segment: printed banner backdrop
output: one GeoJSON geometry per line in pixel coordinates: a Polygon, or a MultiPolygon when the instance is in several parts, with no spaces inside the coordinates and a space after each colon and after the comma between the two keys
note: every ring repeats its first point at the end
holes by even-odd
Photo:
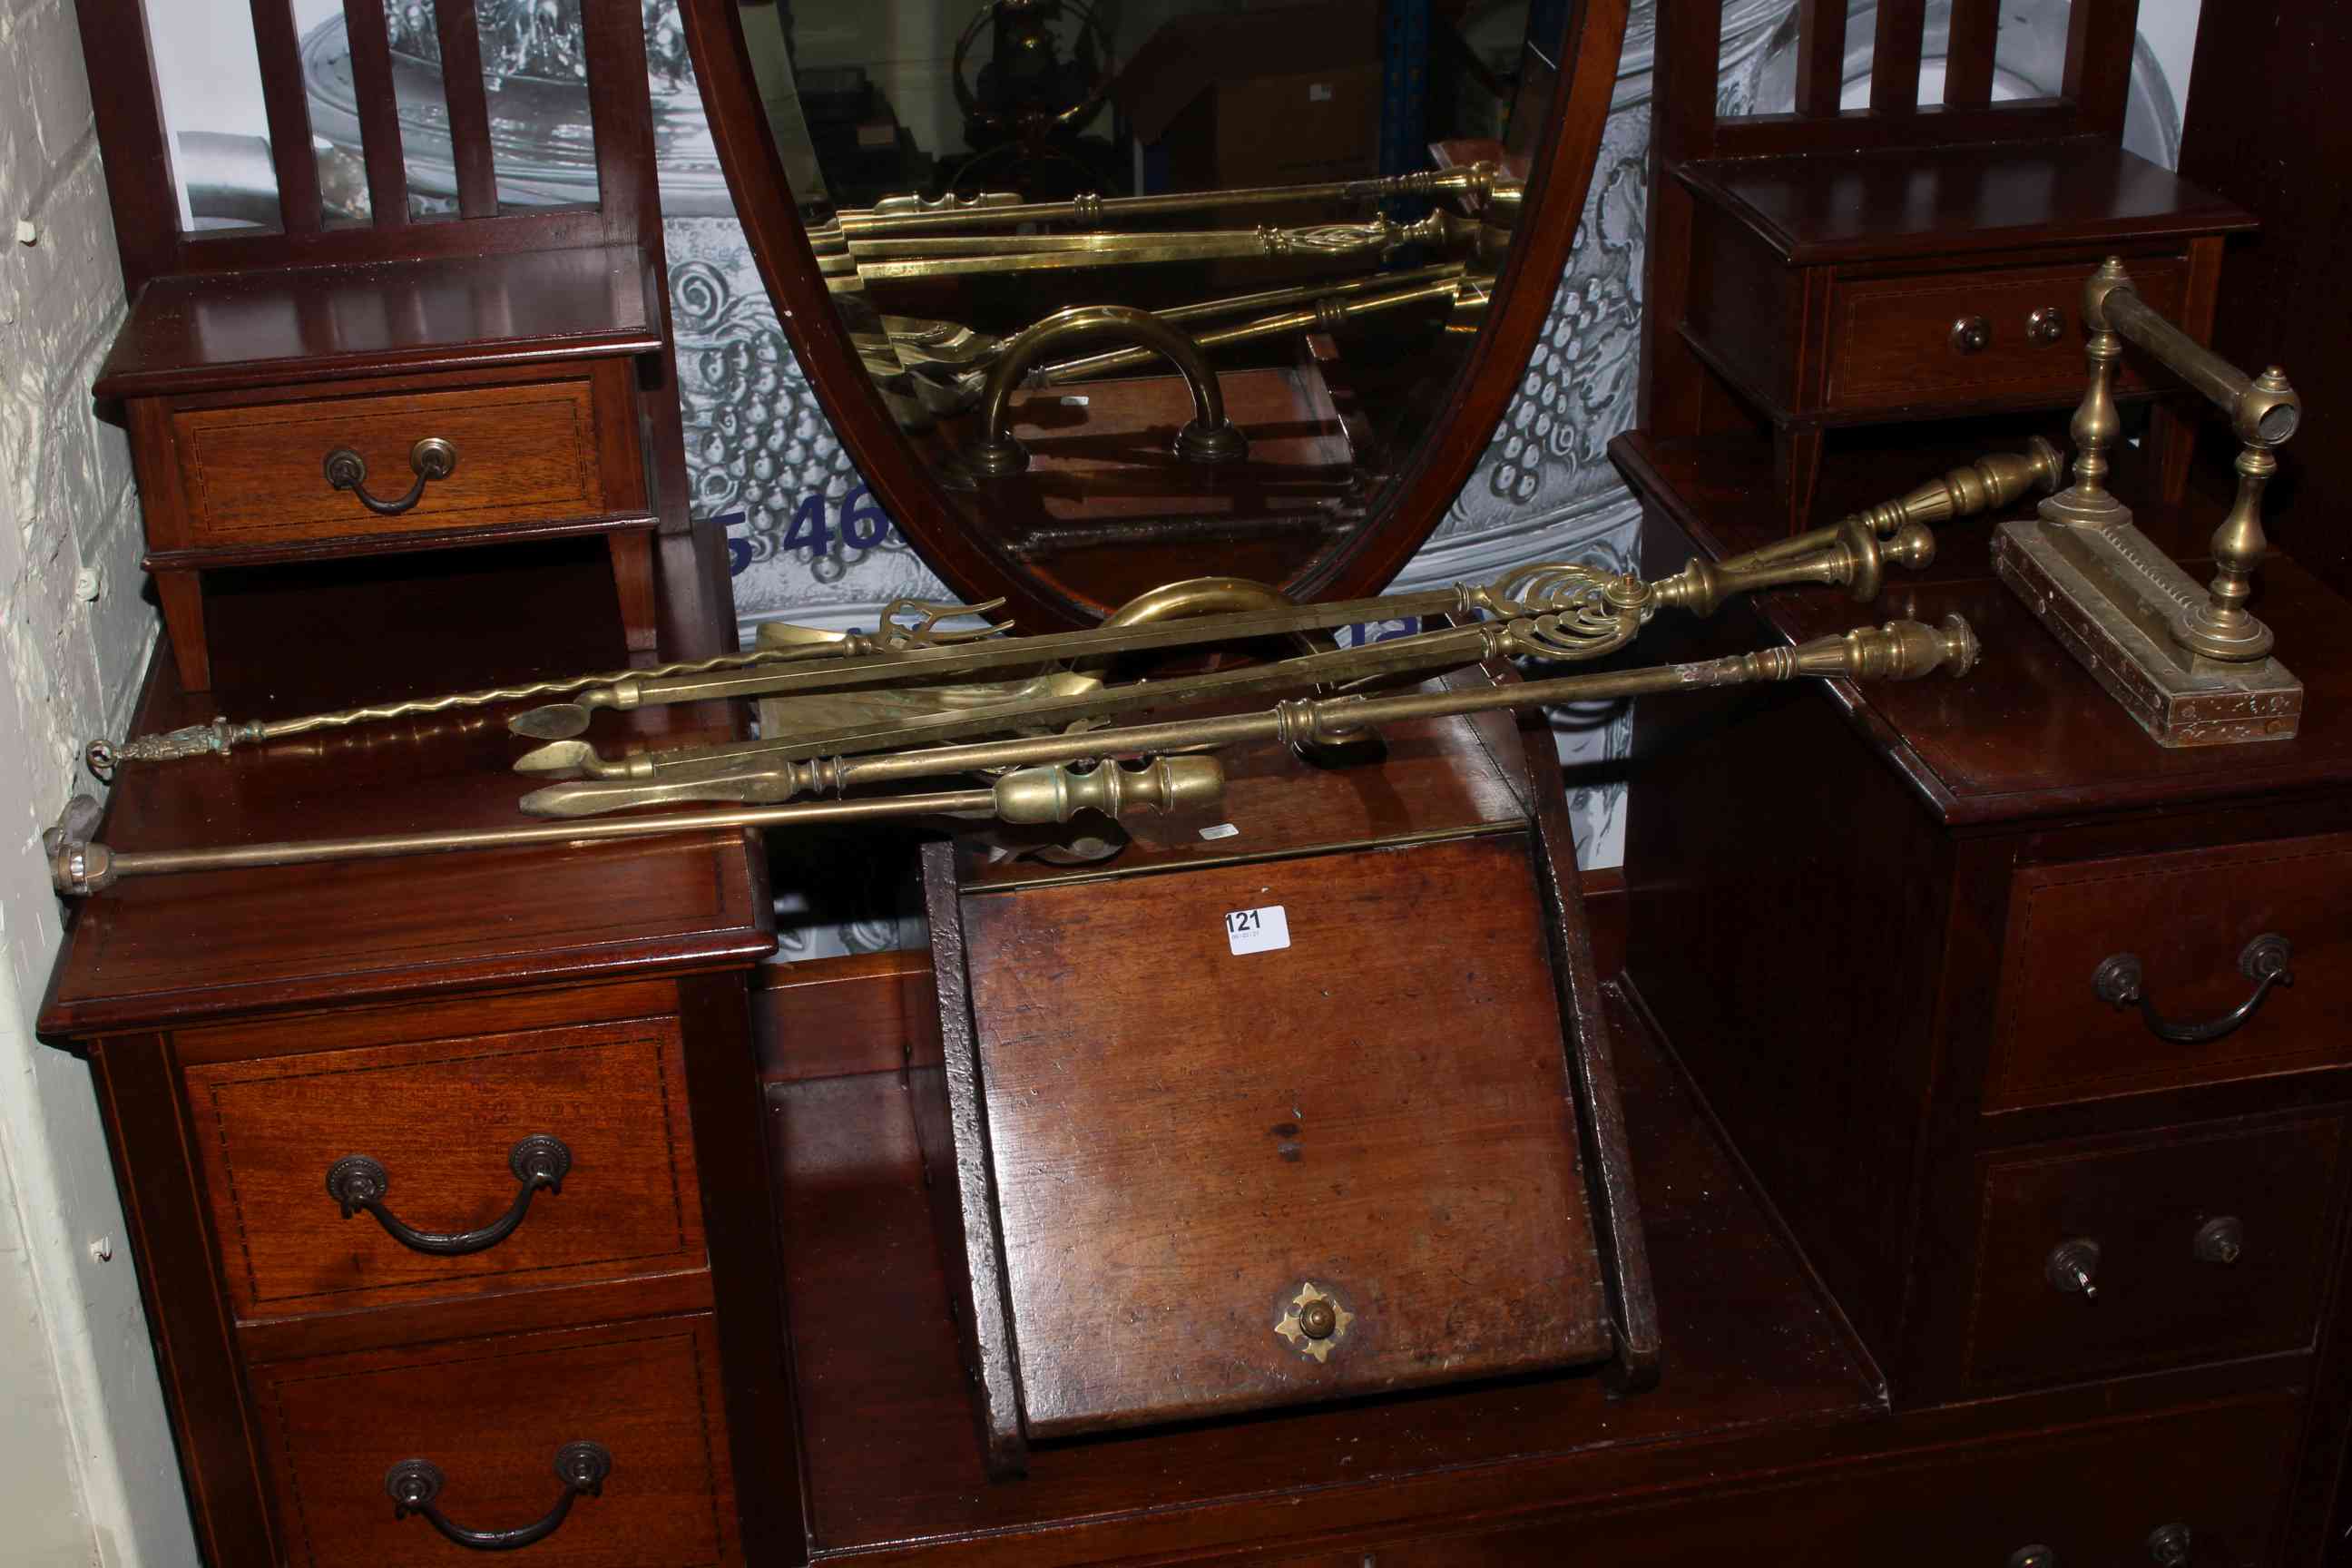
{"type": "MultiPolygon", "coordinates": [[[[676,331],[696,514],[726,520],[738,611],[747,625],[780,617],[830,627],[869,626],[889,599],[945,594],[871,499],[801,373],[762,287],[718,166],[687,58],[675,0],[645,0],[676,331]]],[[[1597,169],[1570,266],[1517,393],[1472,479],[1398,585],[1486,580],[1523,561],[1566,557],[1630,570],[1636,563],[1637,513],[1604,448],[1633,418],[1642,305],[1650,71],[1655,0],[1635,0],[1597,169]]],[[[162,87],[190,221],[205,226],[247,222],[275,204],[264,117],[240,0],[149,0],[162,87]]],[[[501,199],[529,203],[583,199],[584,100],[536,88],[495,100],[501,199]]],[[[887,888],[868,887],[856,859],[818,858],[783,896],[788,957],[889,947],[905,941],[887,888]]],[[[1622,706],[1551,715],[1570,781],[1579,856],[1590,868],[1621,861],[1624,790],[1612,772],[1630,746],[1631,710],[1622,706]]],[[[2126,144],[2170,167],[2200,0],[2144,0],[2126,144]]],[[[299,0],[304,60],[331,203],[356,212],[365,205],[339,3],[299,0]]],[[[1724,0],[1720,110],[1727,114],[1785,110],[1793,99],[1794,0],[1724,0]]],[[[487,62],[509,82],[559,83],[579,76],[576,0],[477,0],[487,62]]],[[[1995,93],[2002,97],[2055,95],[2063,62],[2068,0],[2004,0],[1995,93]]],[[[405,94],[401,115],[416,206],[431,209],[455,187],[442,159],[437,93],[421,92],[413,116],[405,94]]],[[[394,61],[427,86],[439,68],[429,0],[394,0],[394,61]]],[[[1848,102],[1864,98],[1876,0],[1849,0],[1848,102]]],[[[1923,97],[1938,90],[1950,0],[1929,0],[1923,97]]],[[[1404,626],[1352,627],[1354,638],[1402,635],[1404,626]]]]}

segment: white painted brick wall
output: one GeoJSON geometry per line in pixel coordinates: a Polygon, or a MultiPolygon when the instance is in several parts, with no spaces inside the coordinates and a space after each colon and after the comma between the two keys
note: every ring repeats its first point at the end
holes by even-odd
{"type": "Polygon", "coordinates": [[[38,835],[79,784],[79,749],[93,733],[121,733],[158,623],[138,563],[142,543],[125,436],[96,416],[88,390],[125,307],[72,0],[0,0],[0,1403],[14,1417],[0,1424],[0,1558],[28,1564],[189,1564],[196,1556],[114,1184],[83,1063],[33,1038],[30,1029],[62,934],[61,909],[47,886],[38,835]],[[77,576],[95,568],[101,588],[94,604],[77,596],[77,576]]]}

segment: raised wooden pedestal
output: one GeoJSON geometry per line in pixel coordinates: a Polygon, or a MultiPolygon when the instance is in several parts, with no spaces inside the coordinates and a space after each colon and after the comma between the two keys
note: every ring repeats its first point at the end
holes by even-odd
{"type": "MultiPolygon", "coordinates": [[[[2218,1373],[2242,1390],[2278,1390],[2282,1464],[2266,1473],[2277,1531],[2268,1551],[2214,1562],[2315,1563],[2329,1516],[2347,1407],[2342,1297],[2352,1060],[2339,1020],[2352,937],[2352,607],[2283,558],[2265,564],[2262,611],[2309,686],[2304,729],[2294,740],[2185,752],[2158,745],[1989,571],[1992,518],[1941,530],[1938,581],[1893,587],[1873,614],[1968,617],[1984,647],[1983,663],[1959,681],[1746,692],[1642,705],[1629,814],[1629,974],[1749,1171],[1887,1378],[1897,1409],[1969,1405],[2045,1391],[2086,1414],[2121,1396],[2187,1403],[2218,1373]],[[2232,1020],[2260,985],[2244,955],[2265,936],[2288,943],[2294,979],[2232,1020]],[[2102,986],[2118,958],[2137,967],[2145,1008],[2102,986]]],[[[1784,521],[1769,491],[1682,482],[1679,455],[1635,435],[1615,448],[1644,495],[1648,574],[1673,569],[1694,547],[1719,557],[1774,538],[1784,521]]],[[[1864,617],[1835,600],[1780,593],[1661,649],[1678,658],[1821,635],[1864,617]]]]}

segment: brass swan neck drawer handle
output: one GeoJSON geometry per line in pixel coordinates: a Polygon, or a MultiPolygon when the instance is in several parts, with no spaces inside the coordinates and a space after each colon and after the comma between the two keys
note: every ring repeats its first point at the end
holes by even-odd
{"type": "Polygon", "coordinates": [[[2240,953],[2238,970],[2256,986],[2245,1001],[2221,1016],[2201,1023],[2174,1023],[2162,1016],[2147,992],[2140,961],[2128,952],[2104,959],[2093,974],[2094,989],[2099,999],[2118,1007],[2137,1005],[2149,1031],[2166,1041],[2179,1044],[2203,1044],[2226,1037],[2252,1017],[2274,986],[2293,984],[2291,943],[2281,934],[2265,932],[2251,941],[2240,953]]]}
{"type": "Polygon", "coordinates": [[[1050,353],[1081,341],[1117,340],[1150,349],[1169,360],[1185,382],[1193,404],[1193,419],[1178,431],[1172,447],[1177,457],[1190,462],[1211,465],[1238,460],[1246,451],[1246,438],[1227,420],[1221,385],[1201,346],[1181,329],[1150,311],[1126,306],[1097,305],[1067,308],[1040,321],[1011,339],[986,379],[980,407],[982,437],[962,454],[970,472],[982,478],[1002,478],[1025,470],[1030,458],[1026,449],[1011,433],[1011,396],[1029,371],[1050,353]]]}
{"type": "Polygon", "coordinates": [[[556,1455],[554,1469],[564,1489],[549,1512],[531,1523],[504,1531],[473,1531],[456,1524],[436,1507],[436,1500],[446,1481],[439,1468],[422,1458],[404,1459],[390,1467],[384,1478],[384,1491],[395,1501],[395,1520],[421,1514],[444,1537],[459,1546],[477,1551],[508,1551],[530,1546],[552,1535],[564,1521],[575,1500],[582,1496],[599,1496],[613,1465],[610,1452],[599,1443],[582,1441],[566,1444],[556,1455]]]}
{"type": "Polygon", "coordinates": [[[445,1257],[478,1253],[503,1241],[522,1224],[535,1194],[541,1188],[559,1194],[572,1160],[568,1146],[551,1135],[533,1134],[514,1144],[508,1164],[520,1187],[509,1211],[491,1225],[470,1231],[445,1233],[422,1232],[404,1223],[383,1205],[390,1176],[383,1163],[365,1154],[352,1154],[336,1162],[327,1173],[326,1186],[347,1219],[362,1209],[373,1215],[394,1238],[415,1252],[445,1257]]]}
{"type": "Polygon", "coordinates": [[[429,481],[450,478],[457,465],[457,452],[452,441],[431,436],[416,442],[410,452],[410,463],[416,479],[408,490],[396,500],[385,500],[371,494],[365,488],[367,470],[364,458],[352,447],[339,447],[327,453],[324,462],[325,478],[334,489],[351,491],[369,510],[383,516],[396,516],[412,510],[423,498],[429,481]]]}

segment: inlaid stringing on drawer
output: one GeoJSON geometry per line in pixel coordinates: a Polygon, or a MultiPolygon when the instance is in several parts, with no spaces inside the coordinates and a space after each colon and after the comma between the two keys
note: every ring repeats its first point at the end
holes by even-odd
{"type": "Polygon", "coordinates": [[[1985,1102],[1993,1110],[2352,1062],[2352,1032],[2343,1027],[2352,988],[2352,836],[2334,835],[2023,869],[2014,877],[1996,1037],[1985,1102]],[[2251,998],[2258,983],[2241,967],[2251,943],[2274,934],[2288,944],[2293,984],[2273,986],[2249,1016],[2214,1039],[2166,1038],[2138,1005],[2105,1000],[2097,987],[2102,966],[2119,956],[2132,959],[2149,1008],[2168,1025],[2206,1024],[2224,1019],[2251,998]]]}
{"type": "Polygon", "coordinates": [[[178,410],[171,416],[184,485],[191,544],[218,544],[562,519],[597,515],[635,498],[607,498],[600,477],[595,382],[582,376],[500,385],[178,410]],[[401,497],[413,484],[412,448],[427,437],[448,441],[456,450],[455,469],[425,485],[412,507],[390,516],[369,510],[352,493],[332,488],[324,468],[329,453],[348,447],[364,459],[367,489],[386,500],[401,497]]]}
{"type": "Polygon", "coordinates": [[[255,1373],[256,1403],[270,1465],[278,1474],[281,1534],[289,1561],[322,1568],[403,1568],[475,1560],[474,1552],[442,1539],[427,1517],[398,1517],[388,1489],[394,1468],[422,1460],[441,1481],[433,1503],[456,1528],[478,1532],[509,1531],[545,1521],[568,1489],[556,1473],[556,1456],[574,1445],[593,1445],[610,1463],[598,1492],[574,1494],[556,1528],[516,1560],[573,1568],[710,1568],[740,1561],[721,1409],[723,1387],[711,1318],[698,1314],[574,1331],[475,1340],[278,1363],[255,1373]]]}
{"type": "Polygon", "coordinates": [[[701,1268],[706,1265],[677,1021],[667,1017],[191,1065],[186,1070],[189,1099],[224,1273],[240,1317],[270,1317],[377,1305],[425,1294],[475,1293],[701,1268]],[[441,1257],[395,1238],[395,1225],[441,1236],[497,1226],[522,1209],[509,1233],[441,1257]],[[384,1179],[381,1215],[362,1206],[347,1216],[331,1180],[348,1199],[354,1156],[374,1163],[384,1179]],[[558,1190],[538,1187],[524,1204],[520,1168],[547,1158],[551,1138],[569,1159],[558,1190]]]}
{"type": "MultiPolygon", "coordinates": [[[[1997,268],[1965,273],[1838,279],[1832,299],[1826,408],[1854,412],[1951,398],[1992,395],[2079,396],[2086,374],[2080,304],[2084,279],[2092,269],[2088,265],[2031,268],[1997,268]],[[1963,322],[1980,325],[1982,335],[1976,347],[1962,348],[1957,333],[1963,322]],[[2035,337],[2036,327],[2057,329],[2053,336],[2035,337]]],[[[2180,313],[2187,266],[2178,258],[2139,258],[2131,266],[2142,295],[2169,316],[2180,313]]],[[[2146,382],[2127,358],[2122,385],[2137,389],[2146,382]]]]}
{"type": "Polygon", "coordinates": [[[2312,1342],[2336,1223],[2345,1127],[2342,1116],[2230,1123],[2089,1145],[2016,1151],[1979,1161],[1977,1256],[1964,1356],[1969,1386],[1980,1389],[2056,1383],[2198,1360],[2295,1351],[2312,1342]]]}

